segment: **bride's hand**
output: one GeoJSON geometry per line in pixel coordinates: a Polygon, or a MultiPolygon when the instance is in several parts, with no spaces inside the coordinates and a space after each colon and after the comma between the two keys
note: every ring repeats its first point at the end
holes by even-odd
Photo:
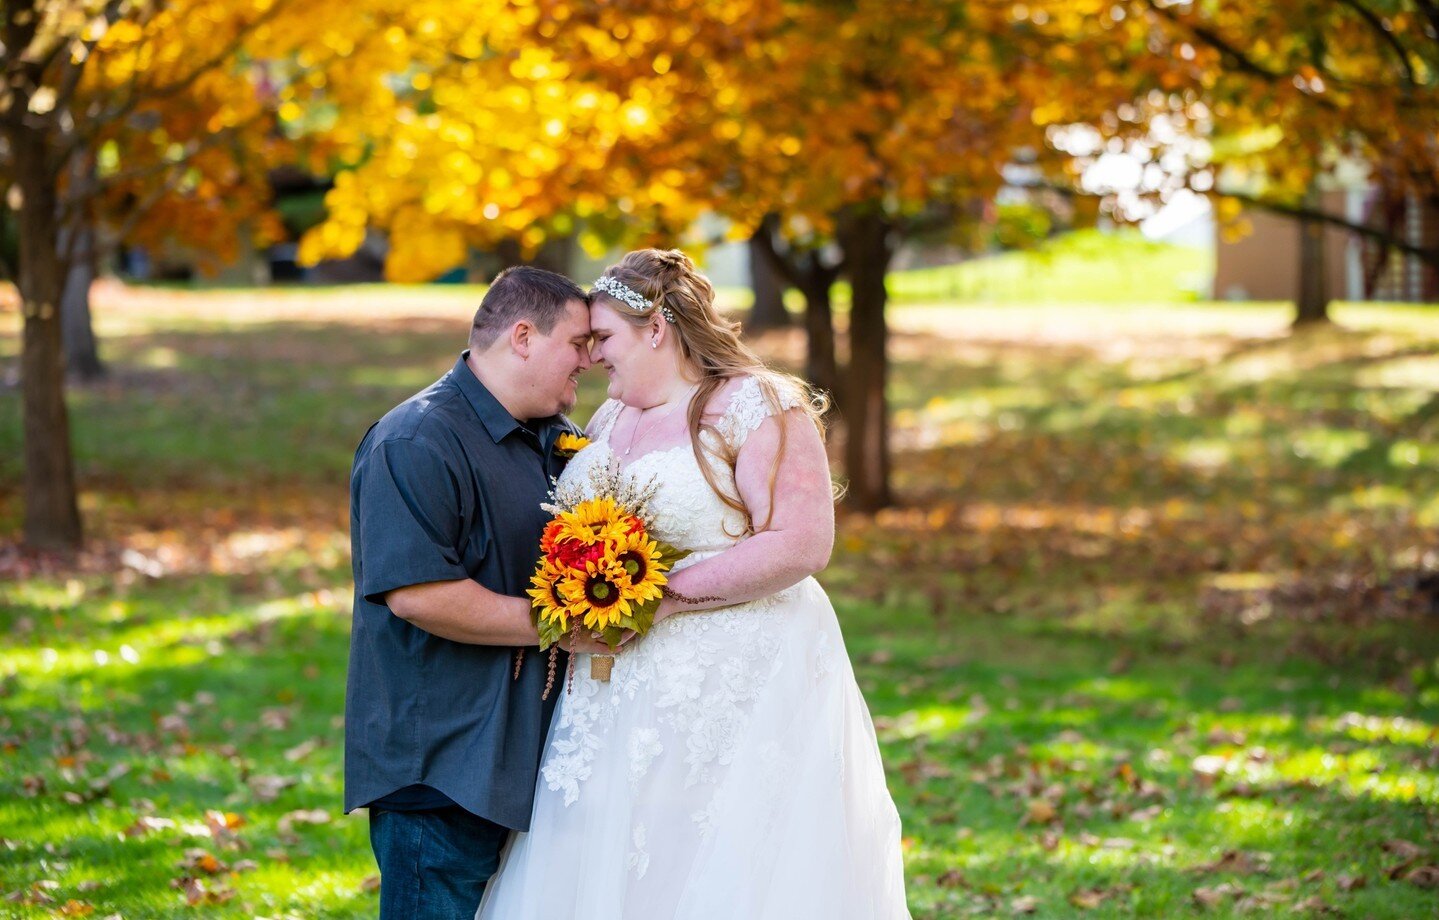
{"type": "Polygon", "coordinates": [[[632,631],[626,631],[622,634],[619,644],[613,649],[606,643],[592,634],[581,631],[578,635],[573,636],[567,635],[559,640],[560,647],[571,654],[587,654],[610,655],[623,648],[634,639],[636,634],[632,631]]]}

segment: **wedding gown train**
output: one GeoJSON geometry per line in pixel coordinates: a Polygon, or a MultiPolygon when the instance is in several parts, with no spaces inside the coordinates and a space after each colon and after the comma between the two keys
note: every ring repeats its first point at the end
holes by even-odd
{"type": "MultiPolygon", "coordinates": [[[[515,835],[479,909],[478,920],[894,920],[907,919],[898,815],[887,789],[872,722],[854,678],[833,607],[815,579],[809,579],[764,599],[716,610],[672,616],[617,654],[610,682],[591,680],[587,656],[578,656],[572,681],[561,698],[543,756],[530,832],[515,835]]],[[[642,456],[625,470],[643,481],[655,476],[655,537],[692,552],[676,569],[721,552],[735,543],[744,521],[713,494],[688,444],[642,456]]],[[[737,391],[716,429],[735,448],[768,414],[756,380],[749,378],[737,391]]],[[[620,404],[607,402],[597,413],[593,442],[572,459],[562,479],[584,482],[591,465],[615,462],[607,438],[620,404]]],[[[716,462],[721,483],[733,483],[729,471],[716,462]]]]}

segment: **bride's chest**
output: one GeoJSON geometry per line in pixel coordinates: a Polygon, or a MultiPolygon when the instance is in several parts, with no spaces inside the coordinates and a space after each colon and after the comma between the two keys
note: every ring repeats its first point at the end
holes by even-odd
{"type": "Polygon", "coordinates": [[[654,536],[679,548],[691,549],[734,541],[743,530],[743,515],[723,502],[716,491],[716,486],[735,496],[733,475],[725,464],[709,459],[714,484],[704,474],[690,444],[682,444],[647,452],[627,462],[603,439],[583,449],[568,465],[560,478],[561,485],[580,486],[609,478],[599,474],[609,466],[642,487],[651,487],[655,490],[650,503],[654,536]]]}

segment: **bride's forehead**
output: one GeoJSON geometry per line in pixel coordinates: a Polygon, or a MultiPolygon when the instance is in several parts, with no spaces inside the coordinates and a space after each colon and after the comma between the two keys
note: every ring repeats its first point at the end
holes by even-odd
{"type": "Polygon", "coordinates": [[[611,333],[626,328],[635,329],[634,324],[622,316],[608,304],[600,299],[591,304],[590,315],[590,325],[592,330],[596,332],[603,331],[611,333]]]}

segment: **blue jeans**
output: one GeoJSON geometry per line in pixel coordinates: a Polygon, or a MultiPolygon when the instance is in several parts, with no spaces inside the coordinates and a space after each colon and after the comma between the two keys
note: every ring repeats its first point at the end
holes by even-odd
{"type": "Polygon", "coordinates": [[[506,828],[456,807],[427,811],[397,811],[373,810],[370,815],[370,840],[381,874],[380,920],[473,920],[486,884],[498,866],[500,852],[510,832],[506,828]]]}

